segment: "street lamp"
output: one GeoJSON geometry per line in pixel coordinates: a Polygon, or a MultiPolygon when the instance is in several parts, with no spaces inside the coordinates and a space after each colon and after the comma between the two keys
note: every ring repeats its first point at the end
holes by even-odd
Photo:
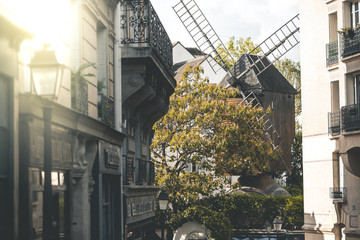
{"type": "Polygon", "coordinates": [[[273,222],[274,228],[276,231],[277,240],[278,238],[278,231],[279,231],[281,230],[283,221],[278,217],[276,217],[273,222]]]}
{"type": "Polygon", "coordinates": [[[29,65],[31,73],[31,80],[37,95],[43,98],[44,141],[44,172],[45,178],[44,182],[43,203],[43,239],[52,239],[53,237],[52,200],[52,185],[51,181],[52,163],[51,123],[52,115],[52,101],[57,100],[63,74],[63,65],[59,64],[55,55],[55,51],[47,49],[48,46],[44,46],[42,50],[35,52],[30,64],[29,65]]]}
{"type": "Polygon", "coordinates": [[[159,195],[158,197],[159,205],[159,209],[161,210],[162,220],[161,236],[161,240],[164,240],[164,234],[165,216],[165,212],[167,208],[169,201],[169,197],[166,191],[167,190],[162,190],[159,195]]]}

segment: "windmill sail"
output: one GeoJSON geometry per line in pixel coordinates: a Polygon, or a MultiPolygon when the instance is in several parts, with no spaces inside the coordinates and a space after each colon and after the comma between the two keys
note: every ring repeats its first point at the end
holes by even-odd
{"type": "MultiPolygon", "coordinates": [[[[253,70],[256,76],[260,75],[263,72],[275,62],[293,48],[300,42],[297,35],[299,32],[299,15],[295,16],[276,31],[249,53],[250,64],[246,69],[241,71],[235,67],[234,71],[229,71],[226,59],[233,59],[231,55],[226,48],[194,0],[181,0],[173,8],[175,12],[196,44],[199,49],[205,53],[209,54],[207,60],[215,72],[222,68],[227,71],[229,75],[238,79],[244,76],[253,70]],[[219,45],[223,52],[216,52],[219,45]]],[[[263,120],[263,125],[262,127],[266,137],[272,142],[273,149],[277,149],[280,145],[280,136],[273,125],[269,116],[266,113],[257,120],[259,121],[263,120]]],[[[240,89],[239,89],[243,99],[242,103],[249,107],[262,107],[255,93],[251,92],[247,95],[240,89]]],[[[281,159],[288,170],[290,170],[283,159],[281,159]]]]}
{"type": "Polygon", "coordinates": [[[229,59],[233,60],[231,55],[226,48],[216,33],[211,25],[194,0],[182,0],[177,4],[173,8],[175,12],[198,47],[204,53],[208,54],[207,60],[214,71],[217,72],[221,69],[229,70],[227,67],[229,59]],[[222,46],[223,52],[219,53],[215,47],[222,46]]]}

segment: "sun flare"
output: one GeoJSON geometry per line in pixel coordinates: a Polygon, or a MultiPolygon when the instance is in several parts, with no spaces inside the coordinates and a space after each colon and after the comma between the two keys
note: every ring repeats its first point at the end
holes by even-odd
{"type": "Polygon", "coordinates": [[[13,20],[19,25],[28,31],[34,34],[33,47],[38,49],[44,43],[48,43],[55,49],[60,48],[64,43],[68,42],[70,34],[71,14],[70,0],[0,0],[0,5],[5,8],[13,20]]]}

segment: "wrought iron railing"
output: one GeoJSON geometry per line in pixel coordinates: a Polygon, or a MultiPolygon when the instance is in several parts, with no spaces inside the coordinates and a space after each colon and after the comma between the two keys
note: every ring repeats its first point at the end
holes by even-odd
{"type": "Polygon", "coordinates": [[[339,110],[337,111],[336,111],[328,113],[328,133],[332,135],[335,135],[340,133],[340,113],[341,111],[339,110]]]}
{"type": "Polygon", "coordinates": [[[169,71],[173,72],[172,44],[170,39],[157,14],[149,0],[126,0],[121,3],[121,28],[123,37],[121,39],[122,44],[134,47],[145,47],[149,46],[153,48],[154,51],[169,71]]]}
{"type": "Polygon", "coordinates": [[[342,50],[341,55],[343,57],[347,57],[355,54],[360,53],[360,28],[354,28],[356,29],[351,29],[344,33],[343,34],[341,38],[342,42],[341,43],[342,48],[340,49],[342,50]]]}
{"type": "Polygon", "coordinates": [[[347,189],[344,187],[333,187],[329,189],[329,197],[334,200],[341,201],[346,201],[347,195],[346,197],[347,189]]]}
{"type": "Polygon", "coordinates": [[[329,66],[333,64],[338,63],[339,60],[338,55],[339,51],[338,50],[338,42],[337,40],[326,44],[326,62],[327,66],[329,66]]]}
{"type": "Polygon", "coordinates": [[[86,115],[88,114],[88,85],[86,81],[86,80],[79,78],[72,78],[71,85],[71,99],[72,109],[86,115]]]}
{"type": "Polygon", "coordinates": [[[146,161],[141,159],[136,159],[138,162],[138,173],[137,180],[137,184],[141,184],[145,182],[146,182],[146,161]]]}
{"type": "Polygon", "coordinates": [[[98,108],[98,112],[99,120],[108,125],[112,127],[114,127],[114,121],[115,123],[114,114],[114,101],[108,97],[102,94],[101,94],[97,96],[99,96],[98,108]]]}
{"type": "Polygon", "coordinates": [[[134,157],[127,157],[126,160],[126,165],[125,170],[126,168],[126,172],[125,174],[126,178],[124,182],[124,184],[129,184],[129,183],[134,181],[134,177],[135,165],[134,161],[135,161],[134,157]]]}
{"type": "Polygon", "coordinates": [[[345,106],[341,108],[342,126],[342,130],[346,132],[360,130],[360,104],[355,104],[351,105],[345,106]]]}

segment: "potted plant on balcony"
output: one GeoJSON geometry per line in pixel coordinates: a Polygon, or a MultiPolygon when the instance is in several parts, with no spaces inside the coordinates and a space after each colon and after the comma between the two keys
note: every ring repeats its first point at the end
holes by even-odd
{"type": "Polygon", "coordinates": [[[354,29],[351,27],[346,27],[348,28],[343,28],[339,30],[336,31],[344,37],[347,36],[351,38],[354,36],[354,29]]]}

